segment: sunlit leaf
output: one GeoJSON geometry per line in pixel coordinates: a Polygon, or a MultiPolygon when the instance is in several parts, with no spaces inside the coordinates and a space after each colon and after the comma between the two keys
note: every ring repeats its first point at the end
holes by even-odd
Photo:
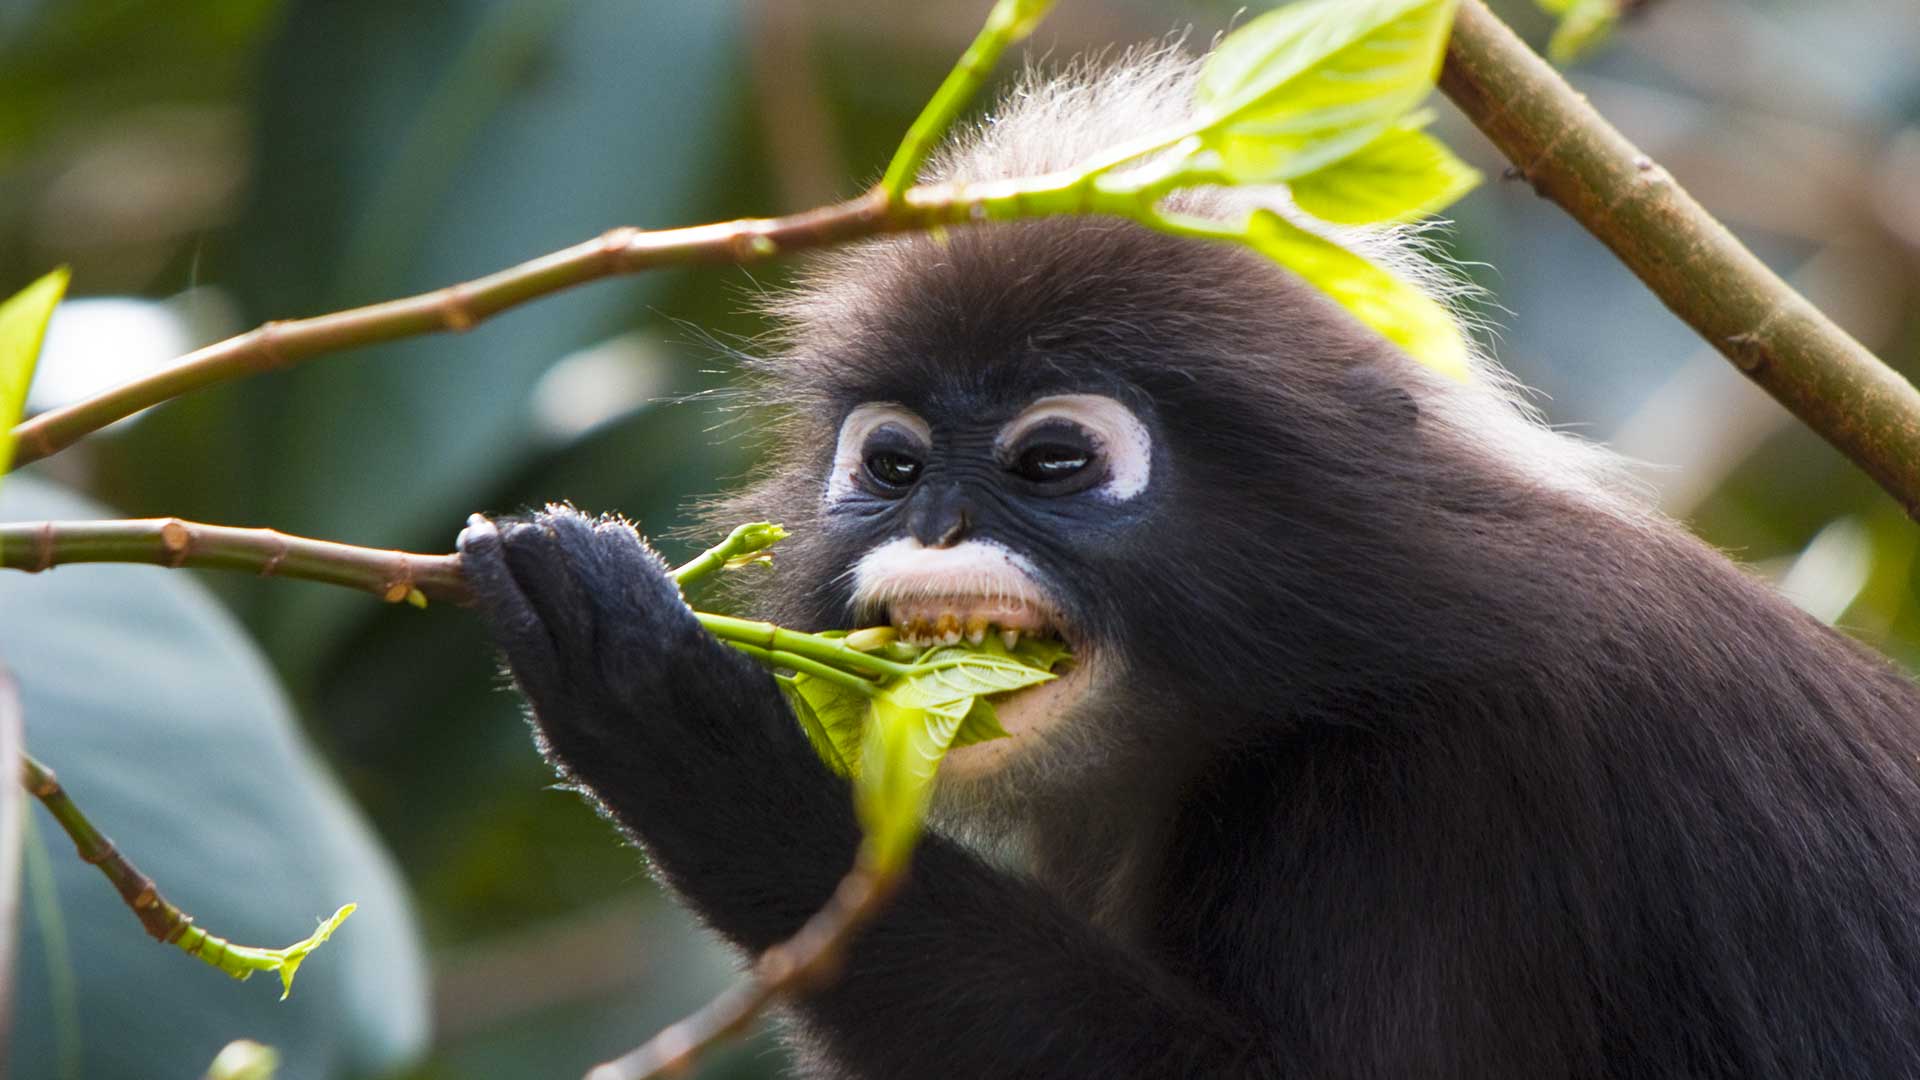
{"type": "Polygon", "coordinates": [[[27,392],[41,350],[46,328],[56,307],[65,293],[71,274],[63,267],[48,273],[0,305],[0,471],[4,471],[12,459],[13,442],[12,429],[21,419],[27,392]]]}
{"type": "Polygon", "coordinates": [[[1436,138],[1412,127],[1395,127],[1348,157],[1292,181],[1289,186],[1295,203],[1303,210],[1327,221],[1353,225],[1415,220],[1445,208],[1479,183],[1481,175],[1436,138]]]}
{"type": "Polygon", "coordinates": [[[1418,289],[1350,250],[1296,225],[1275,211],[1261,210],[1249,215],[1241,241],[1283,264],[1339,302],[1347,310],[1420,362],[1463,382],[1469,378],[1467,346],[1458,325],[1445,307],[1418,289]]]}
{"type": "Polygon", "coordinates": [[[1458,0],[1306,0],[1263,15],[1226,37],[1205,61],[1195,99],[1208,123],[1199,133],[1205,144],[1219,152],[1222,169],[1236,183],[1282,182],[1320,169],[1364,147],[1392,126],[1432,90],[1458,0]]]}
{"type": "Polygon", "coordinates": [[[996,641],[993,646],[950,646],[933,650],[919,662],[924,671],[897,679],[883,694],[903,707],[929,709],[952,709],[977,696],[1006,692],[1048,681],[1055,677],[1043,669],[1038,669],[1002,652],[985,651],[1000,646],[996,641]]]}
{"type": "Polygon", "coordinates": [[[856,786],[856,806],[866,837],[866,844],[882,872],[897,867],[918,836],[935,772],[960,726],[966,710],[939,711],[902,705],[890,692],[872,700],[871,721],[863,749],[860,779],[856,786]]]}

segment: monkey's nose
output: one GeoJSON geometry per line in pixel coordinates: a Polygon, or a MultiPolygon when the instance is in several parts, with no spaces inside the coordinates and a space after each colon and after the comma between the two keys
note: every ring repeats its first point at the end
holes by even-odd
{"type": "Polygon", "coordinates": [[[970,529],[973,510],[969,500],[958,485],[950,485],[938,491],[924,489],[917,494],[917,503],[909,517],[908,530],[913,537],[925,546],[939,548],[952,547],[961,541],[970,529]]]}

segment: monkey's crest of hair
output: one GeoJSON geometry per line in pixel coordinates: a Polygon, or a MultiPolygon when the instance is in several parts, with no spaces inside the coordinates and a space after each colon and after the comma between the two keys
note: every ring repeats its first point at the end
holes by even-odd
{"type": "MultiPolygon", "coordinates": [[[[1484,341],[1494,328],[1471,308],[1482,292],[1458,266],[1445,260],[1434,240],[1445,221],[1385,227],[1343,227],[1314,219],[1294,207],[1284,187],[1217,187],[1178,192],[1170,202],[1180,212],[1225,220],[1262,208],[1275,210],[1389,268],[1447,307],[1470,345],[1473,380],[1464,386],[1437,379],[1421,381],[1418,398],[1424,421],[1453,428],[1456,437],[1520,468],[1529,479],[1576,494],[1631,520],[1647,513],[1650,493],[1622,458],[1599,446],[1549,428],[1518,382],[1485,352],[1484,341]]],[[[975,124],[958,132],[931,160],[921,179],[930,182],[1004,179],[1068,169],[1147,133],[1178,128],[1193,116],[1194,91],[1202,61],[1175,42],[1138,46],[1116,56],[1084,56],[1056,71],[1030,66],[1012,89],[975,124]]],[[[847,309],[869,293],[863,280],[874,274],[876,254],[910,246],[919,238],[891,236],[820,257],[795,292],[769,301],[768,310],[797,331],[819,335],[824,327],[846,322],[847,309]]],[[[1222,257],[1221,274],[1233,273],[1233,263],[1222,257]]],[[[781,386],[776,400],[792,401],[781,386]]],[[[1152,157],[1128,167],[1150,166],[1152,157]]]]}

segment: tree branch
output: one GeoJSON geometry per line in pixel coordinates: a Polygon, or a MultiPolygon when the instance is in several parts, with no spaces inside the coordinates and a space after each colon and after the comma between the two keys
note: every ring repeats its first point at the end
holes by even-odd
{"type": "Polygon", "coordinates": [[[876,190],[849,201],[779,218],[758,218],[656,231],[616,228],[595,239],[474,280],[419,295],[303,319],[268,322],[248,332],[190,353],[165,369],[68,406],[49,411],[17,426],[14,468],[48,457],[92,432],[143,409],[206,386],[363,345],[446,331],[463,331],[504,310],[583,283],[667,265],[756,262],[784,251],[822,246],[881,232],[920,227],[965,209],[939,200],[900,200],[891,205],[876,190]]]}
{"type": "Polygon", "coordinates": [[[1911,515],[1920,516],[1920,393],[1771,271],[1661,168],[1626,139],[1480,1],[1462,0],[1438,85],[1542,195],[1557,203],[1620,258],[1662,301],[1745,374],[1875,479],[1911,515]]]}
{"type": "Polygon", "coordinates": [[[9,523],[0,526],[0,567],[37,572],[63,564],[92,562],[149,563],[165,566],[248,570],[263,576],[278,576],[346,586],[369,592],[390,603],[408,601],[422,606],[428,599],[463,604],[470,596],[460,573],[458,554],[430,555],[360,547],[287,535],[270,529],[226,527],[162,518],[134,520],[9,523]]]}
{"type": "Polygon", "coordinates": [[[841,881],[831,899],[790,938],[761,952],[746,978],[721,993],[698,1010],[658,1033],[647,1043],[617,1059],[597,1066],[587,1074],[587,1080],[642,1080],[683,1073],[700,1054],[746,1027],[777,997],[804,990],[832,977],[847,941],[878,912],[899,885],[899,876],[881,873],[863,856],[841,881]]]}

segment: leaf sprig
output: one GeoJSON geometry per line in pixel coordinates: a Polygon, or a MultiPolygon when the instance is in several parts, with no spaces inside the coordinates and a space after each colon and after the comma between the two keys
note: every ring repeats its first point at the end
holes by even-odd
{"type": "MultiPolygon", "coordinates": [[[[1069,651],[1060,642],[1030,637],[1009,648],[993,634],[980,643],[918,647],[899,640],[890,627],[808,633],[747,620],[696,611],[696,617],[720,640],[771,667],[800,725],[824,763],[854,782],[856,808],[867,836],[863,857],[881,874],[901,866],[918,835],[936,770],[949,749],[1005,736],[991,698],[1052,680],[1069,651]]],[[[673,572],[682,588],[723,568],[750,565],[770,559],[768,548],[788,534],[779,525],[756,523],[737,527],[727,539],[673,572]]]]}
{"type": "Polygon", "coordinates": [[[1469,378],[1467,342],[1445,307],[1416,287],[1311,224],[1316,219],[1332,227],[1391,225],[1437,212],[1475,186],[1482,177],[1424,129],[1433,116],[1418,109],[1435,84],[1459,0],[1302,0],[1256,18],[1223,39],[1203,64],[1196,89],[1195,118],[1182,128],[1153,135],[1054,176],[986,185],[971,209],[975,217],[1005,219],[1077,212],[1116,214],[1170,233],[1241,243],[1285,265],[1419,361],[1457,380],[1469,378]],[[1284,187],[1307,220],[1299,223],[1267,208],[1225,221],[1168,211],[1163,202],[1182,189],[1236,185],[1284,187]]]}

